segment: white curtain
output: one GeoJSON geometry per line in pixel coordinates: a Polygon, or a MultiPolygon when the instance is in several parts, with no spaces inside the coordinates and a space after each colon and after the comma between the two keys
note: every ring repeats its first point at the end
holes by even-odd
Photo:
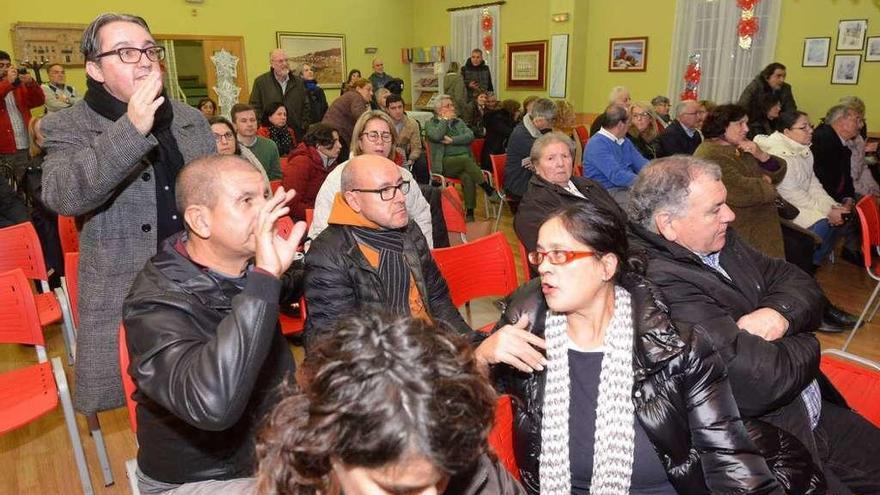
{"type": "Polygon", "coordinates": [[[472,50],[476,48],[483,50],[486,63],[490,68],[493,86],[497,95],[499,91],[499,54],[501,49],[499,42],[500,9],[498,5],[450,12],[450,31],[451,35],[450,46],[446,61],[457,61],[462,67],[470,56],[472,50]],[[491,32],[494,44],[493,49],[487,53],[482,42],[484,35],[481,26],[482,14],[485,7],[494,20],[491,32]]]}
{"type": "Polygon", "coordinates": [[[741,11],[734,0],[677,0],[676,6],[675,26],[669,80],[669,96],[673,103],[678,102],[684,87],[683,77],[691,53],[701,53],[702,76],[698,89],[699,98],[713,101],[720,104],[737,101],[743,89],[767,64],[773,62],[780,14],[780,0],[761,0],[757,5],[755,12],[759,25],[759,31],[753,37],[751,50],[739,48],[737,27],[741,11]]]}

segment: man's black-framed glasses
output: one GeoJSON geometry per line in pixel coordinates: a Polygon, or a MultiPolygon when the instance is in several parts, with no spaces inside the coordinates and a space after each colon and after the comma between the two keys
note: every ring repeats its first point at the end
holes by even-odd
{"type": "Polygon", "coordinates": [[[373,193],[378,194],[383,201],[391,201],[395,196],[398,189],[405,195],[409,193],[410,187],[410,181],[403,181],[399,184],[395,186],[390,186],[379,189],[351,189],[355,192],[373,193]]]}
{"type": "Polygon", "coordinates": [[[149,60],[153,62],[157,62],[165,59],[166,51],[164,47],[158,46],[151,46],[146,48],[124,47],[101,53],[95,56],[95,60],[112,55],[116,54],[123,63],[134,64],[139,63],[143,55],[146,55],[149,60]]]}

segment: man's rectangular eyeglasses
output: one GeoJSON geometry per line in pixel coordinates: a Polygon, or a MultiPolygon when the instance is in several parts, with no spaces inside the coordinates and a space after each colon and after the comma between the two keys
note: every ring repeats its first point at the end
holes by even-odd
{"type": "Polygon", "coordinates": [[[380,133],[377,131],[362,132],[360,136],[366,136],[367,140],[373,143],[379,142],[380,138],[382,142],[388,143],[392,142],[393,135],[389,132],[384,132],[380,133]]]}
{"type": "Polygon", "coordinates": [[[156,62],[164,60],[166,53],[165,48],[160,46],[153,46],[142,49],[131,47],[124,47],[98,54],[93,58],[97,59],[116,54],[123,63],[132,64],[138,63],[145,54],[150,61],[156,62]]]}
{"type": "Polygon", "coordinates": [[[227,132],[223,134],[214,133],[215,140],[218,142],[225,140],[229,141],[233,140],[234,136],[231,132],[227,132]]]}
{"type": "Polygon", "coordinates": [[[382,201],[391,201],[395,196],[398,189],[405,195],[410,191],[410,181],[402,181],[399,185],[386,187],[379,189],[351,189],[355,192],[374,193],[379,194],[382,201]]]}
{"type": "Polygon", "coordinates": [[[576,259],[594,256],[596,253],[593,251],[578,251],[556,250],[550,250],[552,251],[543,252],[535,251],[528,253],[527,257],[530,264],[537,266],[541,264],[545,258],[553,265],[561,265],[566,264],[576,259]]]}

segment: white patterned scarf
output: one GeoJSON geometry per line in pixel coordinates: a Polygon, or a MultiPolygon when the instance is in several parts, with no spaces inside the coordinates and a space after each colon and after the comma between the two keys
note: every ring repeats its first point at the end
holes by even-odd
{"type": "MultiPolygon", "coordinates": [[[[594,495],[623,495],[629,492],[632,472],[634,444],[634,408],[631,398],[633,383],[633,320],[630,295],[623,287],[615,286],[615,305],[613,315],[604,336],[605,352],[601,366],[594,440],[594,459],[590,493],[594,495]]],[[[571,495],[571,479],[569,449],[569,422],[570,382],[568,362],[567,316],[548,311],[545,321],[545,334],[548,360],[541,427],[540,488],[541,495],[571,495]]]]}

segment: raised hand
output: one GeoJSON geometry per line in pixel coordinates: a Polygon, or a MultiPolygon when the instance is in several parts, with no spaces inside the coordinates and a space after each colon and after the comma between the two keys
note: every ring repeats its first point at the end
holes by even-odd
{"type": "Polygon", "coordinates": [[[163,96],[159,96],[162,88],[162,79],[161,71],[155,70],[137,83],[137,87],[128,102],[127,113],[129,119],[139,133],[145,136],[149,134],[153,126],[157,109],[161,106],[165,99],[163,96]]]}
{"type": "Polygon", "coordinates": [[[278,277],[288,269],[297,255],[297,249],[306,231],[306,222],[296,222],[287,240],[278,234],[276,224],[279,219],[289,214],[289,207],[285,206],[296,195],[294,190],[285,191],[283,187],[279,187],[273,196],[266,201],[259,213],[255,230],[256,250],[255,256],[256,266],[278,277]]]}

